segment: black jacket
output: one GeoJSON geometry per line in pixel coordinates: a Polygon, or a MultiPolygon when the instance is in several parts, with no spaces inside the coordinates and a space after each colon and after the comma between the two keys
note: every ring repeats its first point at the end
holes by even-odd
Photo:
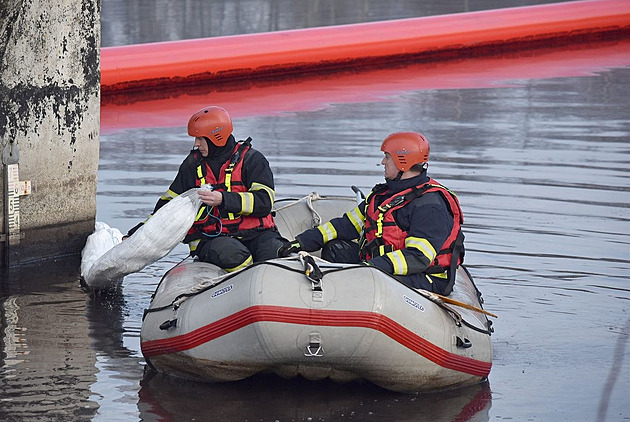
{"type": "MultiPolygon", "coordinates": [[[[157,202],[154,208],[153,214],[172,199],[190,189],[197,187],[197,167],[206,160],[217,179],[220,169],[231,157],[237,142],[231,134],[225,146],[219,147],[210,144],[208,157],[204,157],[196,150],[192,150],[184,160],[180,166],[177,174],[167,191],[157,202]]],[[[243,182],[254,198],[253,212],[249,215],[257,217],[267,216],[271,211],[275,197],[275,190],[273,174],[267,160],[262,153],[254,149],[250,148],[243,158],[242,174],[243,182]],[[257,187],[251,191],[252,185],[257,187]]],[[[236,192],[222,192],[223,201],[219,208],[222,212],[238,214],[242,211],[242,205],[241,196],[236,192]]],[[[144,221],[129,230],[128,235],[132,235],[144,222],[144,221]]]]}
{"type": "MultiPolygon", "coordinates": [[[[394,218],[397,225],[411,237],[426,239],[437,252],[449,236],[453,226],[453,218],[445,201],[439,192],[429,192],[415,199],[405,206],[394,212],[394,218]]],[[[417,248],[404,248],[402,251],[408,267],[408,275],[424,272],[432,261],[417,248]]],[[[357,239],[360,235],[347,214],[329,221],[336,229],[338,239],[351,240],[357,239]]],[[[315,228],[306,231],[296,237],[305,251],[314,251],[319,249],[324,245],[322,233],[315,228]]],[[[386,186],[390,191],[390,196],[411,187],[423,184],[430,180],[424,171],[421,175],[412,178],[396,181],[387,181],[386,186]]],[[[376,256],[369,263],[391,274],[394,270],[392,262],[385,256],[376,256]]],[[[365,200],[358,207],[363,216],[365,210],[365,200]]],[[[374,186],[373,191],[383,189],[383,184],[374,186]]]]}

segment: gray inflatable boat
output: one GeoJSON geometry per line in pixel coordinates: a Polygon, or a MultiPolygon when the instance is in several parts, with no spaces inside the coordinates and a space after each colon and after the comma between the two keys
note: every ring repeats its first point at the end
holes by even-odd
{"type": "MultiPolygon", "coordinates": [[[[422,392],[471,385],[483,381],[489,375],[492,360],[491,323],[481,305],[481,296],[465,267],[458,268],[453,294],[445,297],[407,287],[385,273],[373,267],[331,263],[301,251],[297,256],[254,264],[238,272],[227,274],[216,266],[188,259],[174,267],[163,277],[144,316],[141,333],[141,349],[149,365],[156,371],[189,379],[211,382],[235,381],[261,373],[274,373],[287,378],[302,376],[310,380],[330,379],[341,382],[365,379],[389,390],[405,392],[422,392]]],[[[276,201],[276,222],[282,234],[290,239],[304,230],[342,214],[357,205],[353,198],[320,196],[315,193],[305,198],[276,201]]]]}

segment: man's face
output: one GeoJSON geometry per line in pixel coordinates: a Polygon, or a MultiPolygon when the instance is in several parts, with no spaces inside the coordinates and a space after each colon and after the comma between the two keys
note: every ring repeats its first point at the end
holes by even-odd
{"type": "Polygon", "coordinates": [[[194,146],[200,152],[203,157],[207,157],[209,152],[209,150],[207,142],[204,137],[196,137],[195,139],[194,146]]]}
{"type": "Polygon", "coordinates": [[[395,164],[393,159],[389,153],[385,153],[385,155],[381,162],[384,167],[384,176],[386,180],[391,180],[395,179],[399,171],[395,164]]]}

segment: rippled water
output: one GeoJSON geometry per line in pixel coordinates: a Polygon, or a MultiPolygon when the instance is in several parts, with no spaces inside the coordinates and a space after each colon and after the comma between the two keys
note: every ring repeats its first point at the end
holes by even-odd
{"type": "Polygon", "coordinates": [[[494,321],[494,364],[487,384],[445,393],[414,396],[390,393],[367,384],[340,385],[263,377],[232,384],[206,385],[145,374],[139,341],[142,314],[162,274],[186,256],[183,246],[141,272],[126,277],[120,293],[92,299],[78,287],[78,260],[61,261],[11,274],[1,296],[0,420],[34,419],[287,421],[313,420],[409,421],[414,420],[620,421],[630,419],[630,281],[630,185],[630,72],[629,41],[575,46],[571,49],[538,51],[491,58],[330,75],[322,79],[294,79],[278,84],[255,84],[228,90],[206,87],[200,91],[156,93],[144,97],[104,99],[96,218],[124,231],[146,217],[175,174],[191,143],[184,130],[189,115],[205,104],[220,103],[235,116],[235,135],[254,138],[254,146],[266,155],[275,173],[277,197],[298,196],[312,192],[352,195],[350,184],[365,190],[382,180],[380,142],[389,132],[419,129],[432,141],[430,175],[456,191],[465,215],[468,266],[484,296],[486,308],[500,317],[494,321]]]}

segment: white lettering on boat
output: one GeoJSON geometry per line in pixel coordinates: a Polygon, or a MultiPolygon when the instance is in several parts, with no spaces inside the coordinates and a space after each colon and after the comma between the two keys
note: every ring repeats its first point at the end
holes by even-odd
{"type": "Polygon", "coordinates": [[[226,293],[227,293],[233,289],[233,285],[231,284],[218,290],[214,292],[211,296],[211,298],[215,298],[226,293]]]}
{"type": "Polygon", "coordinates": [[[423,312],[425,311],[425,309],[421,304],[417,302],[405,295],[403,295],[403,298],[406,303],[423,312]]]}

